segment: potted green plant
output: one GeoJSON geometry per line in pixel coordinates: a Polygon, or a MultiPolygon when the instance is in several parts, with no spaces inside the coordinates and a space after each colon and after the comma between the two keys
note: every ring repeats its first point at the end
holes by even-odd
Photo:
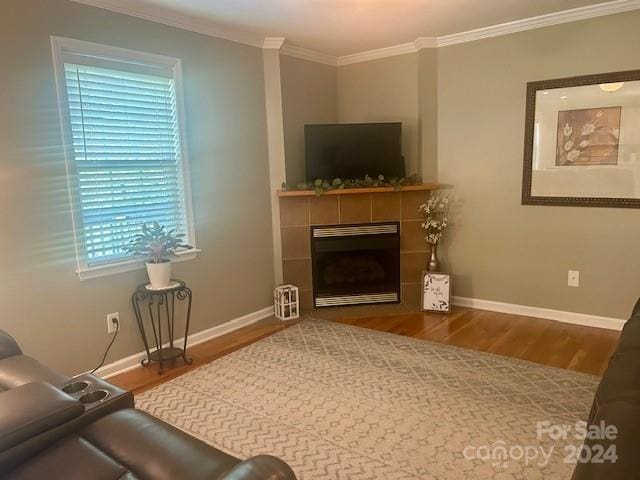
{"type": "Polygon", "coordinates": [[[168,257],[173,254],[179,248],[190,248],[190,246],[182,243],[182,239],[186,236],[180,233],[175,233],[175,229],[166,231],[165,226],[155,222],[150,224],[144,223],[141,228],[143,232],[134,236],[134,237],[125,248],[126,252],[131,255],[147,257],[146,267],[150,283],[153,289],[161,289],[169,286],[171,278],[171,261],[168,257]]]}

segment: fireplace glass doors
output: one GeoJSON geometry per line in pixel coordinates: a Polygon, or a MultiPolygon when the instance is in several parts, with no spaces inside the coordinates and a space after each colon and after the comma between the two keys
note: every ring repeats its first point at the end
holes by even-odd
{"type": "Polygon", "coordinates": [[[314,307],[345,305],[383,303],[398,303],[400,298],[400,228],[397,222],[349,225],[327,225],[311,227],[312,268],[314,307]]]}

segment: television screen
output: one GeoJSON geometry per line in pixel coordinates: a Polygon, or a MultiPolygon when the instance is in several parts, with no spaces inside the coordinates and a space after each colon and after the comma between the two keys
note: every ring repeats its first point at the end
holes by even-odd
{"type": "Polygon", "coordinates": [[[401,122],[393,123],[329,124],[305,125],[305,152],[306,180],[342,178],[347,179],[361,178],[367,175],[374,177],[383,174],[386,179],[405,176],[404,160],[401,154],[401,122]]]}

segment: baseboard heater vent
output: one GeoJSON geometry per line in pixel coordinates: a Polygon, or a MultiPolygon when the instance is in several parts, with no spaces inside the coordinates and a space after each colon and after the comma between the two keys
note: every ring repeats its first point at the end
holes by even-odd
{"type": "Polygon", "coordinates": [[[314,228],[313,233],[314,238],[339,237],[343,236],[366,235],[395,234],[399,234],[399,225],[395,224],[383,224],[381,225],[369,225],[355,226],[333,227],[328,227],[314,228]]]}

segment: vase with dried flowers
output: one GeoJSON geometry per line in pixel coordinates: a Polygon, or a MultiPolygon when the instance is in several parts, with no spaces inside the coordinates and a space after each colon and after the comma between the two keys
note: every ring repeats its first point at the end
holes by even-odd
{"type": "Polygon", "coordinates": [[[440,194],[433,194],[427,202],[418,207],[424,218],[424,222],[420,226],[426,231],[425,239],[430,247],[430,257],[427,266],[428,271],[440,271],[440,262],[437,255],[438,246],[448,226],[449,199],[446,195],[440,194]]]}

